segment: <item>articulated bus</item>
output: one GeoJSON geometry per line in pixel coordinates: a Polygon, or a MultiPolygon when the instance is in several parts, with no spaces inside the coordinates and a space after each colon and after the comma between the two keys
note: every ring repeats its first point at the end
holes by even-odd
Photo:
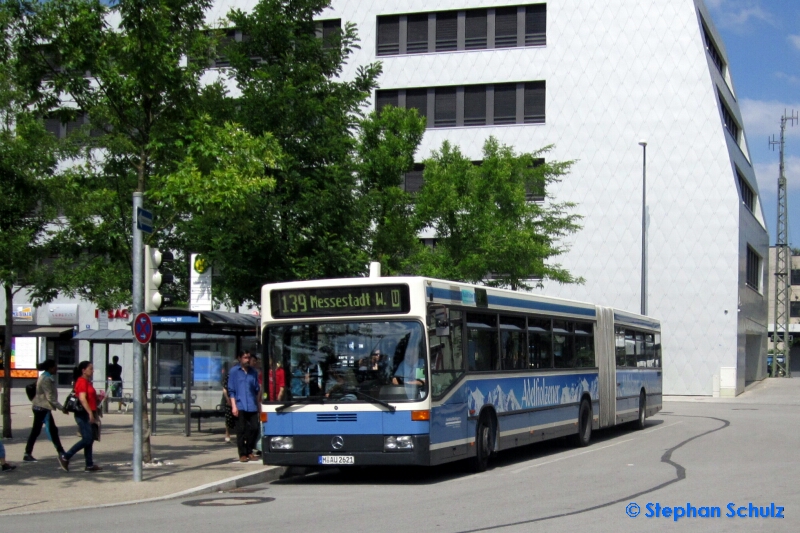
{"type": "Polygon", "coordinates": [[[343,465],[434,465],[466,459],[475,471],[483,471],[496,451],[554,438],[569,437],[579,446],[588,446],[593,430],[628,422],[643,428],[646,418],[662,410],[661,325],[655,319],[590,304],[513,291],[419,277],[372,277],[271,284],[262,288],[262,340],[271,378],[286,385],[263,403],[263,463],[292,466],[343,465]]]}

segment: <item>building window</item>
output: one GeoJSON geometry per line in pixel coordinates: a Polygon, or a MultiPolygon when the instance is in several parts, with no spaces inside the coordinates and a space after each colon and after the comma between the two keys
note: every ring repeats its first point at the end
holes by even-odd
{"type": "Polygon", "coordinates": [[[517,47],[517,15],[518,11],[516,5],[515,7],[499,8],[495,10],[495,48],[517,47]]]}
{"type": "Polygon", "coordinates": [[[524,123],[545,123],[545,100],[546,86],[544,81],[537,82],[530,82],[525,84],[524,95],[524,123]]]}
{"type": "Polygon", "coordinates": [[[378,90],[376,96],[376,110],[380,111],[387,104],[398,106],[403,101],[405,108],[416,108],[421,116],[428,117],[432,112],[433,118],[428,118],[427,127],[442,127],[545,123],[545,109],[546,83],[542,81],[486,85],[470,85],[462,87],[446,87],[391,90],[378,90]]]}
{"type": "Polygon", "coordinates": [[[800,301],[791,301],[790,304],[790,317],[793,318],[800,318],[800,301]]]}
{"type": "Polygon", "coordinates": [[[756,195],[752,188],[751,188],[742,174],[741,174],[737,168],[737,175],[740,189],[741,193],[742,201],[749,211],[753,213],[755,212],[755,201],[756,195]]]}
{"type": "Polygon", "coordinates": [[[408,193],[417,193],[422,189],[423,183],[424,164],[414,164],[413,170],[410,171],[404,174],[403,178],[402,189],[408,193]]]}
{"type": "Polygon", "coordinates": [[[498,84],[494,86],[494,124],[512,124],[516,123],[516,84],[498,84]]]}
{"type": "Polygon", "coordinates": [[[428,14],[407,15],[407,41],[406,52],[410,54],[415,53],[424,53],[428,51],[428,14]]]}
{"type": "Polygon", "coordinates": [[[333,48],[333,43],[332,38],[337,34],[341,33],[341,19],[331,19],[329,20],[317,21],[317,36],[323,40],[323,48],[328,49],[333,48]]]}
{"type": "Polygon", "coordinates": [[[738,146],[739,138],[740,128],[733,115],[725,103],[721,95],[719,95],[724,125],[735,141],[738,146]]]}
{"type": "Polygon", "coordinates": [[[466,86],[464,92],[464,126],[477,126],[486,124],[486,86],[466,86]]]}
{"type": "MultiPolygon", "coordinates": [[[[536,202],[544,202],[546,194],[545,183],[543,179],[541,182],[530,183],[526,185],[526,200],[536,202]]],[[[539,158],[535,160],[534,159],[533,168],[539,167],[545,163],[544,158],[539,158]]]]}
{"type": "Polygon", "coordinates": [[[719,51],[704,21],[702,23],[702,28],[705,46],[708,53],[720,74],[724,74],[725,64],[719,51]]]}
{"type": "Polygon", "coordinates": [[[487,37],[487,9],[479,9],[477,10],[468,10],[465,14],[465,49],[469,50],[478,49],[486,49],[488,44],[487,37]]]}
{"type": "Polygon", "coordinates": [[[387,105],[391,105],[397,107],[399,99],[399,91],[395,90],[389,91],[378,91],[376,99],[376,109],[378,113],[387,105]]]}
{"type": "Polygon", "coordinates": [[[746,281],[746,285],[760,292],[760,284],[762,264],[762,259],[749,245],[747,248],[746,281]]]}
{"type": "Polygon", "coordinates": [[[406,91],[406,108],[410,109],[413,108],[417,109],[420,116],[425,117],[428,115],[427,108],[427,89],[410,89],[406,91]]]}
{"type": "Polygon", "coordinates": [[[799,285],[800,285],[800,269],[792,269],[790,274],[791,284],[792,286],[799,285]]]}
{"type": "Polygon", "coordinates": [[[525,46],[540,46],[546,44],[546,4],[538,4],[526,7],[525,22],[525,46]]]}
{"type": "Polygon", "coordinates": [[[224,32],[225,34],[220,38],[217,49],[217,54],[214,63],[214,67],[218,68],[230,66],[230,61],[226,53],[226,48],[232,43],[236,41],[236,29],[229,29],[224,32]]]}
{"type": "Polygon", "coordinates": [[[399,33],[400,27],[400,16],[384,16],[377,19],[377,55],[392,55],[400,53],[400,37],[399,33]]]}
{"type": "Polygon", "coordinates": [[[546,3],[526,5],[453,11],[416,13],[401,15],[377,16],[377,56],[464,50],[473,50],[546,45],[546,3]],[[400,38],[405,31],[405,39],[400,38]]]}
{"type": "Polygon", "coordinates": [[[436,13],[436,28],[435,51],[452,51],[457,49],[458,42],[457,37],[457,27],[458,13],[454,11],[450,12],[436,13]]]}
{"type": "Polygon", "coordinates": [[[455,87],[448,87],[444,88],[436,88],[435,93],[434,127],[445,127],[456,126],[456,114],[457,102],[456,95],[457,91],[455,87]]]}

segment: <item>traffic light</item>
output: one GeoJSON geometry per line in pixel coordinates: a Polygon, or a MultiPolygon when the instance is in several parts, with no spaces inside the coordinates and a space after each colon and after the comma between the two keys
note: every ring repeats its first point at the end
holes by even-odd
{"type": "Polygon", "coordinates": [[[175,298],[170,294],[161,292],[161,286],[173,283],[174,279],[173,275],[169,273],[162,273],[159,268],[165,263],[173,261],[175,256],[170,252],[162,252],[147,245],[145,247],[145,261],[144,294],[145,299],[144,306],[146,312],[156,311],[164,305],[172,304],[175,298]]]}

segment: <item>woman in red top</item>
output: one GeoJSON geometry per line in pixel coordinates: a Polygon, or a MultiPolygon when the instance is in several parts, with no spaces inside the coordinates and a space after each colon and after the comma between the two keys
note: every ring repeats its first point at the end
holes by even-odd
{"type": "Polygon", "coordinates": [[[92,425],[100,423],[97,417],[97,394],[92,384],[93,366],[89,361],[82,361],[75,369],[74,374],[75,380],[74,391],[84,410],[74,414],[82,439],[77,443],[59,459],[63,469],[68,471],[70,459],[83,448],[85,459],[85,471],[90,472],[102,471],[101,467],[93,463],[92,450],[94,436],[92,425]]]}

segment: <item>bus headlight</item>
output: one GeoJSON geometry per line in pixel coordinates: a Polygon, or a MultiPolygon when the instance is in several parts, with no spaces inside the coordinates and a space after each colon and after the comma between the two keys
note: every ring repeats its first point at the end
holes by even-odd
{"type": "Polygon", "coordinates": [[[398,451],[413,450],[414,445],[412,436],[386,436],[384,442],[384,451],[398,451]]]}
{"type": "Polygon", "coordinates": [[[274,450],[293,450],[293,437],[278,436],[276,437],[270,437],[270,448],[274,450]]]}

